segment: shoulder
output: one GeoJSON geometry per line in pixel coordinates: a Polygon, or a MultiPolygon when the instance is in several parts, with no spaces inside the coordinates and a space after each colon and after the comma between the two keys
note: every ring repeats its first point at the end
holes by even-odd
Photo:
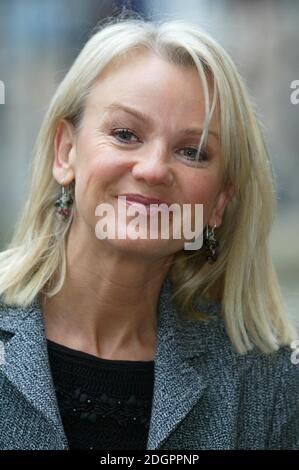
{"type": "MultiPolygon", "coordinates": [[[[296,354],[295,344],[295,340],[292,344],[279,345],[278,349],[269,353],[265,353],[255,346],[245,354],[240,354],[233,350],[233,354],[238,367],[244,374],[248,374],[254,382],[258,382],[268,388],[283,390],[291,394],[299,384],[299,347],[296,354]]],[[[222,333],[225,337],[224,327],[222,325],[222,333]]],[[[227,344],[231,342],[227,339],[227,344]]]]}
{"type": "Polygon", "coordinates": [[[18,327],[26,318],[32,311],[32,307],[34,306],[36,301],[26,306],[23,306],[15,304],[9,304],[4,301],[3,296],[0,296],[0,331],[14,332],[18,327]]]}
{"type": "Polygon", "coordinates": [[[10,304],[6,303],[3,297],[3,295],[0,295],[0,318],[4,319],[8,316],[17,316],[21,314],[23,313],[21,312],[26,312],[27,307],[26,306],[22,306],[15,304],[10,304]]]}
{"type": "Polygon", "coordinates": [[[292,344],[280,346],[278,350],[269,354],[262,353],[256,350],[251,351],[245,355],[243,361],[240,357],[239,360],[242,364],[243,374],[242,374],[244,386],[251,404],[251,413],[255,414],[254,410],[258,410],[258,413],[263,416],[264,422],[269,421],[267,449],[299,449],[299,350],[295,351],[292,344]]]}
{"type": "Polygon", "coordinates": [[[201,336],[205,336],[205,342],[211,345],[210,349],[216,352],[216,354],[223,354],[238,367],[248,372],[251,370],[257,373],[269,375],[273,381],[277,381],[281,375],[286,374],[296,382],[299,372],[299,340],[294,341],[290,344],[283,345],[279,345],[277,349],[269,353],[262,352],[257,346],[252,345],[252,349],[243,354],[238,353],[231,340],[228,334],[224,319],[221,313],[221,303],[212,302],[205,307],[203,311],[209,315],[209,320],[202,323],[197,320],[193,323],[193,331],[199,330],[201,336]]]}
{"type": "MultiPolygon", "coordinates": [[[[246,420],[253,426],[257,422],[267,430],[267,449],[299,449],[299,342],[295,341],[289,345],[281,345],[276,351],[269,353],[264,353],[255,347],[243,355],[237,353],[231,347],[227,337],[224,341],[227,353],[225,357],[229,358],[223,361],[222,365],[225,370],[225,364],[230,363],[226,370],[231,370],[231,378],[239,392],[239,397],[246,420]]],[[[218,338],[226,336],[223,326],[218,329],[218,338]]]]}
{"type": "Polygon", "coordinates": [[[287,345],[280,345],[277,350],[267,353],[263,352],[255,346],[250,350],[244,354],[240,354],[233,345],[227,331],[223,317],[219,314],[220,310],[218,303],[210,306],[208,321],[194,320],[189,321],[188,330],[189,330],[188,341],[189,347],[192,347],[193,351],[197,350],[196,355],[199,361],[207,366],[210,364],[219,374],[219,368],[229,370],[241,380],[247,381],[249,377],[252,383],[256,383],[259,387],[285,389],[288,381],[289,393],[296,388],[299,392],[299,340],[287,345]]]}
{"type": "Polygon", "coordinates": [[[273,388],[272,428],[269,447],[273,449],[299,449],[299,351],[289,346],[283,346],[268,359],[268,370],[272,371],[268,376],[267,385],[273,388]]]}
{"type": "Polygon", "coordinates": [[[299,403],[298,399],[299,393],[299,351],[294,350],[290,345],[281,346],[277,351],[269,354],[265,354],[258,352],[248,353],[247,364],[248,362],[247,370],[258,388],[259,382],[268,395],[272,395],[275,408],[283,413],[297,413],[299,421],[299,403]]]}

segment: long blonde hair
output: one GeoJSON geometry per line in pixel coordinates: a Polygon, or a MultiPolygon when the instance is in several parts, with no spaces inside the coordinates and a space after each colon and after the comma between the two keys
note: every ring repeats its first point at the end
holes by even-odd
{"type": "Polygon", "coordinates": [[[290,343],[296,333],[285,312],[279,286],[268,248],[268,236],[275,212],[275,184],[269,158],[259,123],[242,79],[230,57],[218,43],[192,23],[178,20],[156,22],[145,20],[139,17],[125,18],[119,17],[107,19],[91,36],[61,83],[51,101],[37,138],[30,170],[31,175],[28,188],[28,195],[17,224],[14,235],[6,250],[0,253],[0,294],[5,303],[27,306],[41,290],[48,297],[55,295],[63,286],[66,270],[66,243],[75,208],[67,222],[59,227],[55,226],[55,201],[60,194],[60,187],[52,175],[54,155],[54,138],[58,122],[62,119],[69,119],[79,130],[85,101],[93,84],[105,67],[115,58],[129,54],[141,47],[148,48],[176,65],[196,67],[204,90],[206,115],[205,132],[217,101],[220,109],[220,132],[221,150],[224,166],[224,183],[231,182],[236,190],[225,211],[221,227],[216,231],[219,244],[219,258],[215,264],[207,263],[201,250],[178,252],[170,271],[174,287],[174,299],[180,309],[201,321],[204,317],[196,307],[197,300],[205,297],[219,302],[228,334],[235,349],[240,353],[245,353],[255,345],[263,352],[271,352],[278,349],[280,345],[290,343]],[[210,107],[207,78],[209,74],[213,79],[214,86],[212,103],[210,107]]]}

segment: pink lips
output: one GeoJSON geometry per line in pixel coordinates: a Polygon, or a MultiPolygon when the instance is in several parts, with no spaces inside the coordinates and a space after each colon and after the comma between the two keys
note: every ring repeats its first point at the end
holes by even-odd
{"type": "Polygon", "coordinates": [[[168,205],[170,204],[165,201],[161,200],[152,197],[148,197],[138,194],[134,194],[131,193],[127,194],[122,194],[118,196],[125,196],[127,201],[140,203],[145,205],[156,204],[160,204],[164,203],[168,205]]]}

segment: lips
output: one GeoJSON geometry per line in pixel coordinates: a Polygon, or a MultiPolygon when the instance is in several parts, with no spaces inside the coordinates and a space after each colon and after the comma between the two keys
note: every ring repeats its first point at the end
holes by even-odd
{"type": "Polygon", "coordinates": [[[146,205],[155,204],[161,204],[163,203],[169,205],[167,206],[171,205],[167,202],[163,200],[161,200],[157,198],[144,196],[139,194],[135,194],[130,193],[126,194],[121,194],[118,196],[125,196],[127,201],[139,203],[146,205]]]}

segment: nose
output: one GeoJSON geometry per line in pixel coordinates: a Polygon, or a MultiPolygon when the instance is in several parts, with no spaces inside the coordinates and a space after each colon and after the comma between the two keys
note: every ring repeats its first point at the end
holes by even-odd
{"type": "Polygon", "coordinates": [[[166,151],[156,150],[150,154],[144,155],[142,159],[135,163],[131,171],[133,176],[138,180],[141,179],[145,181],[149,186],[151,186],[159,184],[163,184],[169,186],[173,183],[173,174],[166,157],[166,151]]]}

